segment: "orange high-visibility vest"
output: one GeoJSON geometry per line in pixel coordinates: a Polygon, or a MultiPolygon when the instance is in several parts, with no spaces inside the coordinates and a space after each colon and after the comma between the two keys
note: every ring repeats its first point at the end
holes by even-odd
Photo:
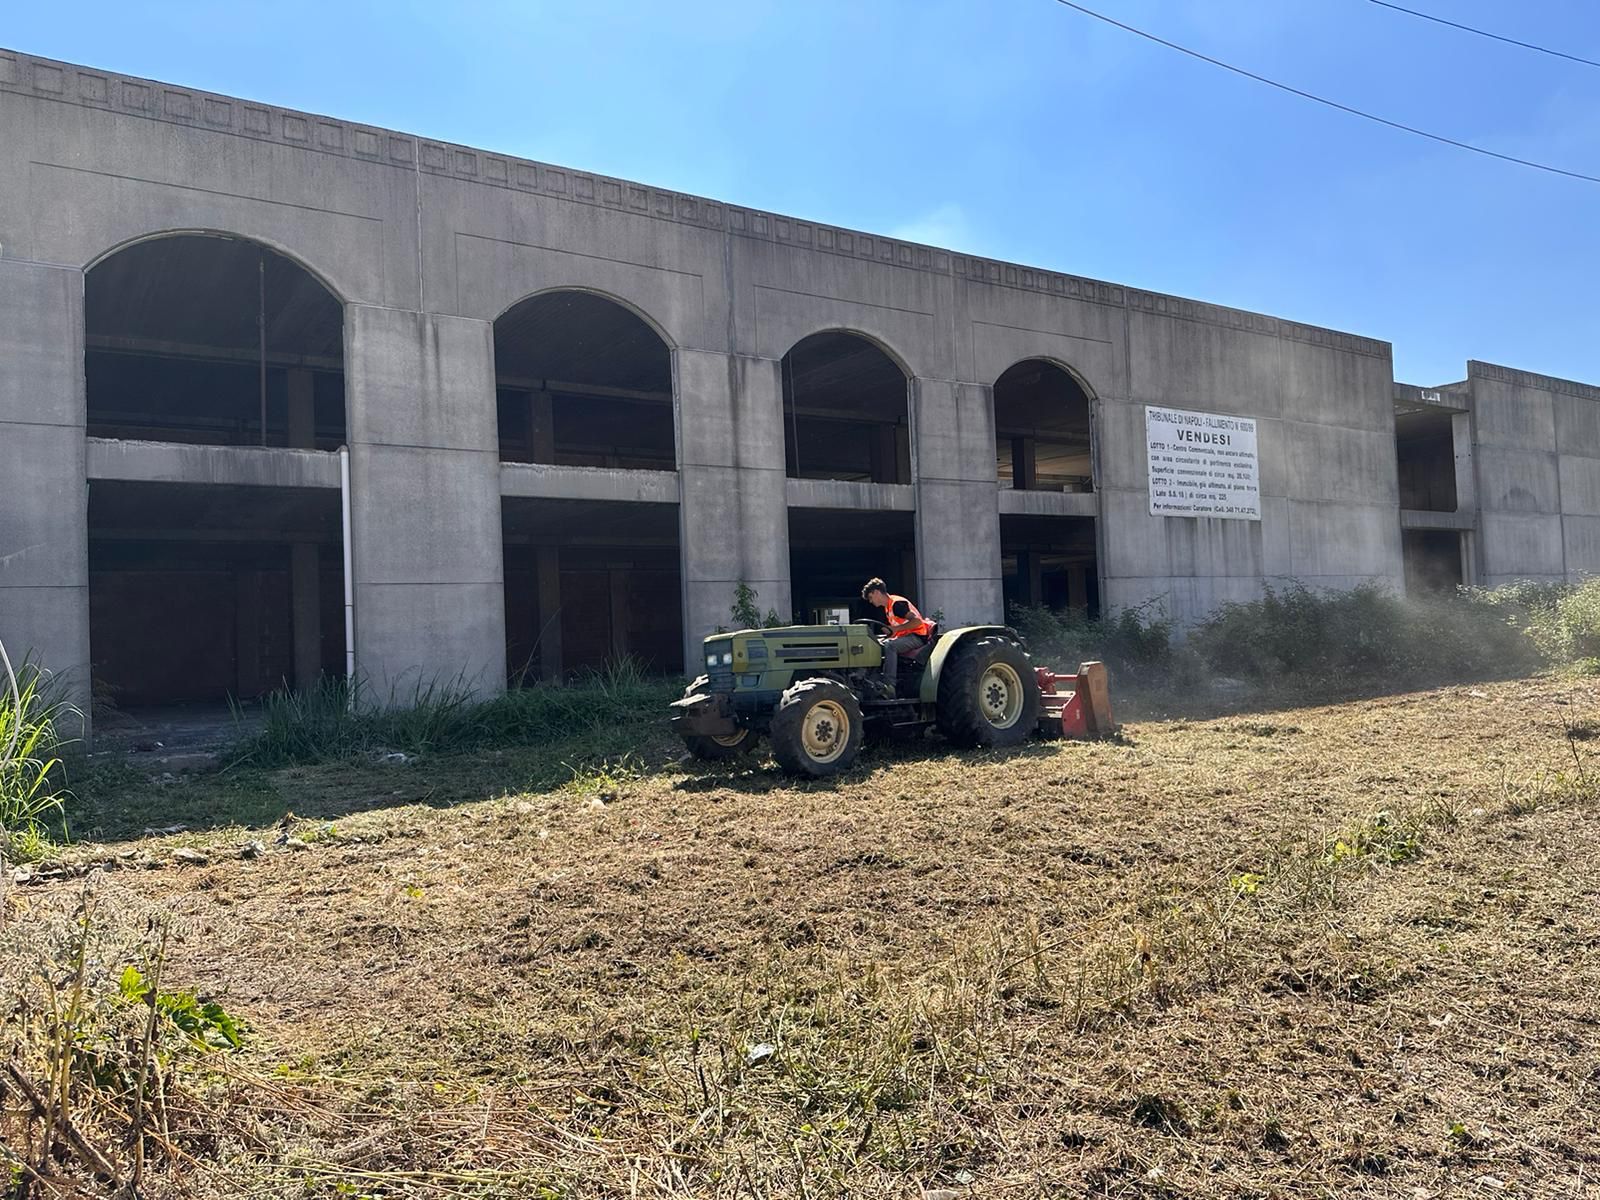
{"type": "Polygon", "coordinates": [[[907,598],[890,593],[885,611],[885,622],[889,629],[891,637],[914,636],[926,638],[931,634],[933,626],[907,598]],[[897,603],[904,603],[910,611],[906,618],[895,617],[894,609],[897,603]]]}

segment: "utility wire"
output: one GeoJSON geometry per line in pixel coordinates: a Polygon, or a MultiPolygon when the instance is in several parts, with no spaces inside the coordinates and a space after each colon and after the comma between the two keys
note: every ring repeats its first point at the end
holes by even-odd
{"type": "Polygon", "coordinates": [[[1594,60],[1548,47],[1508,37],[1383,0],[1369,0],[1373,4],[1421,19],[1497,41],[1600,69],[1600,61],[1594,60]]]}
{"type": "Polygon", "coordinates": [[[1219,68],[1288,93],[1381,125],[1466,151],[1534,169],[1600,185],[1600,177],[1502,153],[1388,119],[1269,78],[1223,61],[1122,22],[1069,0],[1055,0],[1060,4],[1085,15],[1219,68]]]}

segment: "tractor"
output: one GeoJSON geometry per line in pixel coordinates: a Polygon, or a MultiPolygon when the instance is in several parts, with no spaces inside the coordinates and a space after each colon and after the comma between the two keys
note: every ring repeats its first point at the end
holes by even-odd
{"type": "Polygon", "coordinates": [[[924,647],[900,660],[895,694],[887,694],[880,671],[885,651],[877,638],[885,628],[875,620],[852,623],[751,629],[708,636],[703,645],[704,674],[695,679],[673,706],[672,725],[694,757],[708,761],[731,760],[752,751],[765,736],[776,761],[787,773],[819,779],[848,769],[868,740],[916,734],[935,726],[948,741],[965,748],[1013,746],[1037,732],[1050,736],[1105,736],[1113,731],[1104,666],[1099,663],[1082,663],[1076,675],[1061,675],[1034,665],[1021,637],[1010,627],[984,625],[934,631],[924,647]]]}

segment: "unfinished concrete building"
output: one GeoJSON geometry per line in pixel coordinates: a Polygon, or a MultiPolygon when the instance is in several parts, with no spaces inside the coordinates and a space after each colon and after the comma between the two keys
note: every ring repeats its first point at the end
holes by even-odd
{"type": "Polygon", "coordinates": [[[1011,602],[1104,611],[1151,603],[1185,622],[1278,580],[1423,588],[1524,577],[1572,578],[1600,566],[1600,392],[1474,362],[1465,382],[1431,390],[1395,385],[1388,343],[1104,282],[954,252],[244,100],[0,50],[0,637],[71,681],[125,706],[243,698],[352,671],[380,698],[443,680],[491,693],[511,680],[560,679],[625,655],[674,673],[744,594],[760,612],[820,621],[860,613],[859,582],[880,573],[948,622],[998,620],[1011,602]]]}

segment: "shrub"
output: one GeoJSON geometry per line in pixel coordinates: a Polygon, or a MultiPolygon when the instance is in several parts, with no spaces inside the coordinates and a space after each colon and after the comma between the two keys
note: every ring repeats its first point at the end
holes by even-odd
{"type": "Polygon", "coordinates": [[[1101,660],[1121,678],[1170,674],[1183,667],[1184,654],[1173,646],[1173,624],[1150,605],[1121,610],[1109,616],[1092,618],[1077,610],[1053,610],[1043,606],[1012,605],[1009,619],[1039,658],[1062,669],[1075,668],[1079,662],[1101,660]]]}
{"type": "Polygon", "coordinates": [[[1280,588],[1267,587],[1260,600],[1223,605],[1192,630],[1189,643],[1217,674],[1261,680],[1287,679],[1302,683],[1320,683],[1344,676],[1370,675],[1390,682],[1520,673],[1536,665],[1534,646],[1522,629],[1521,609],[1502,600],[1487,600],[1476,594],[1406,599],[1372,583],[1341,591],[1315,591],[1297,583],[1280,588]]]}

